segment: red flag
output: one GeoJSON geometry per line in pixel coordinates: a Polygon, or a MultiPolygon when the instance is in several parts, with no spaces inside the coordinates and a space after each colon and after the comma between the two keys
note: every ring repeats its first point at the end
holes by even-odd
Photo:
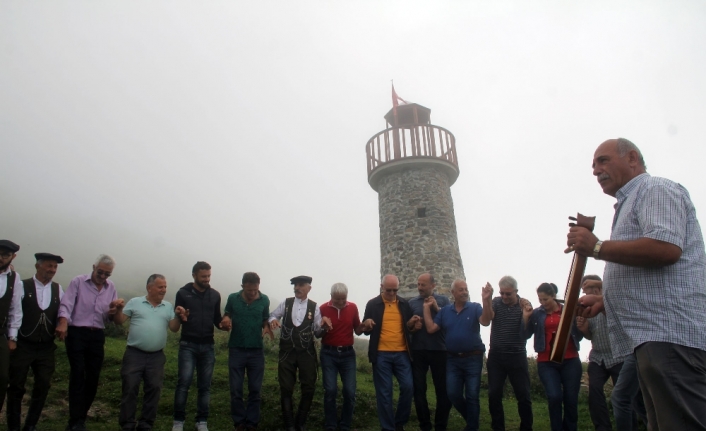
{"type": "Polygon", "coordinates": [[[409,103],[405,101],[405,100],[398,96],[394,88],[394,84],[392,82],[392,94],[393,110],[393,114],[396,119],[397,115],[397,108],[399,105],[399,101],[401,101],[405,104],[409,103]]]}

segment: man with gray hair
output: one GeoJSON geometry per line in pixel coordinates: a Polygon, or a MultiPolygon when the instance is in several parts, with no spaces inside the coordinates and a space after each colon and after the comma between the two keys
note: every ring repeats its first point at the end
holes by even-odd
{"type": "Polygon", "coordinates": [[[96,395],[104,354],[105,335],[104,330],[106,323],[113,320],[116,313],[124,307],[126,301],[118,298],[113,282],[109,280],[115,266],[115,260],[108,255],[100,254],[94,263],[92,273],[78,276],[71,281],[61,301],[58,322],[55,332],[60,339],[66,341],[66,350],[70,367],[69,390],[69,417],[67,431],[85,431],[85,423],[87,415],[96,395]]]}
{"type": "Polygon", "coordinates": [[[503,402],[503,394],[506,380],[508,376],[517,400],[518,413],[521,421],[520,430],[524,431],[533,430],[533,416],[526,346],[526,340],[520,336],[520,327],[522,319],[522,310],[527,300],[518,296],[517,281],[510,275],[501,278],[498,284],[500,296],[493,299],[488,321],[482,319],[481,324],[487,325],[492,321],[490,340],[490,347],[486,364],[488,376],[488,395],[489,409],[491,416],[491,426],[494,431],[505,431],[505,424],[503,402]]]}
{"type": "Polygon", "coordinates": [[[155,421],[164,378],[164,368],[166,357],[163,351],[167,340],[167,327],[173,332],[179,331],[180,323],[170,303],[163,300],[167,290],[166,278],[160,274],[153,274],[148,278],[146,287],[147,295],[131,299],[122,310],[118,309],[113,319],[116,324],[121,324],[130,318],[129,334],[121,368],[122,386],[122,396],[120,406],[119,424],[123,430],[139,431],[151,430],[155,421]],[[141,381],[144,382],[142,413],[140,419],[136,421],[137,400],[141,381]]]}
{"type": "Polygon", "coordinates": [[[322,327],[324,331],[320,356],[324,391],[324,427],[326,431],[334,431],[338,429],[345,431],[350,431],[355,404],[356,382],[356,353],[353,347],[354,341],[353,333],[360,335],[364,328],[360,321],[358,309],[355,303],[347,301],[348,289],[344,283],[336,283],[332,285],[330,294],[331,300],[322,304],[319,309],[322,319],[322,327]],[[340,420],[337,420],[337,408],[336,404],[338,375],[340,375],[342,386],[343,401],[340,420]]]}

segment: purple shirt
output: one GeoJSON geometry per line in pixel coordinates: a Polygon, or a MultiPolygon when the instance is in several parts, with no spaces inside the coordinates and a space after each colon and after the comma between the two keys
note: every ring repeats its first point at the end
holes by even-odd
{"type": "Polygon", "coordinates": [[[91,274],[76,276],[70,283],[61,301],[59,309],[59,318],[66,318],[70,326],[99,328],[103,329],[108,321],[108,312],[110,303],[114,300],[118,298],[113,281],[107,280],[103,288],[99,291],[91,280],[91,274]]]}

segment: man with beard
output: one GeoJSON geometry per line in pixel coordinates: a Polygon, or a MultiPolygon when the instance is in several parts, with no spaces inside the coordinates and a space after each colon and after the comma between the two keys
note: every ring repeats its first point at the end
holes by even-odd
{"type": "Polygon", "coordinates": [[[163,300],[167,290],[166,278],[160,274],[152,274],[147,281],[147,296],[132,298],[122,310],[118,310],[114,318],[115,324],[121,324],[130,317],[130,324],[126,350],[123,358],[121,370],[122,384],[122,397],[120,405],[119,425],[125,430],[147,431],[152,429],[157,415],[157,409],[163,385],[166,357],[163,351],[167,341],[167,327],[174,332],[178,331],[180,324],[179,318],[175,316],[174,310],[169,302],[163,300]],[[136,420],[137,399],[140,385],[143,380],[143,405],[140,420],[136,420]]]}
{"type": "Polygon", "coordinates": [[[194,372],[196,370],[198,391],[196,421],[197,431],[208,431],[207,422],[209,411],[210,389],[215,362],[214,339],[214,327],[224,330],[230,329],[229,322],[221,318],[221,298],[219,292],[210,286],[211,266],[207,262],[199,261],[193,267],[192,272],[193,282],[188,283],[177,292],[175,303],[175,313],[178,317],[182,327],[178,357],[178,379],[174,397],[174,419],[172,431],[182,431],[186,415],[186,403],[194,372]]]}
{"type": "Polygon", "coordinates": [[[5,340],[0,339],[0,412],[4,401],[9,379],[9,364],[10,352],[16,349],[17,334],[22,322],[22,314],[21,297],[23,290],[20,275],[11,268],[11,263],[20,247],[12,241],[0,239],[0,333],[5,340]]]}
{"type": "MultiPolygon", "coordinates": [[[[298,276],[289,280],[294,286],[295,297],[288,298],[277,307],[270,315],[269,320],[271,331],[281,327],[278,377],[281,394],[281,404],[283,420],[286,431],[305,431],[305,426],[314,396],[317,377],[317,369],[316,350],[314,344],[314,336],[320,335],[322,322],[320,311],[315,302],[307,299],[308,294],[311,289],[312,276],[298,276]],[[301,398],[297,412],[296,417],[293,417],[293,393],[298,369],[301,388],[301,398]]],[[[326,319],[329,326],[330,321],[326,319]]]]}
{"type": "Polygon", "coordinates": [[[55,370],[55,332],[60,302],[63,297],[63,288],[57,283],[52,281],[59,264],[63,263],[63,257],[48,253],[36,253],[36,275],[32,278],[23,280],[23,294],[22,299],[23,319],[18,334],[17,347],[11,355],[10,384],[8,388],[7,423],[9,431],[20,431],[22,400],[25,393],[25,386],[30,368],[34,377],[32,396],[23,431],[35,431],[51,385],[51,378],[55,370]]]}
{"type": "Polygon", "coordinates": [[[58,322],[55,332],[60,339],[66,341],[66,351],[70,366],[69,395],[69,418],[67,431],[84,431],[87,414],[95,398],[104,357],[105,332],[104,327],[125,304],[124,299],[119,299],[113,282],[109,280],[115,266],[115,261],[111,256],[101,254],[96,260],[91,274],[79,275],[71,281],[61,301],[58,322]]]}
{"type": "Polygon", "coordinates": [[[424,317],[426,329],[429,333],[434,333],[442,329],[446,330],[446,343],[448,355],[447,366],[447,390],[452,403],[466,421],[466,430],[479,430],[479,423],[480,405],[479,400],[480,384],[485,347],[480,336],[480,324],[488,325],[492,311],[492,288],[488,283],[482,290],[483,305],[470,301],[466,282],[462,280],[455,280],[452,284],[451,292],[454,299],[453,303],[441,309],[432,321],[431,308],[433,304],[433,298],[425,299],[424,310],[424,317]]]}

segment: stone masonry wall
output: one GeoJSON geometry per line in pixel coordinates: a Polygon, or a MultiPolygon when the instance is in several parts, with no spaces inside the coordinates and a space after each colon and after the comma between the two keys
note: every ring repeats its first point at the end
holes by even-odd
{"type": "Polygon", "coordinates": [[[436,168],[422,165],[389,174],[380,180],[378,187],[381,258],[381,276],[389,273],[397,275],[400,280],[400,296],[407,298],[418,295],[416,286],[417,278],[421,273],[430,272],[434,275],[438,293],[449,295],[451,284],[457,278],[465,279],[462,261],[460,255],[452,200],[448,176],[436,168]]]}

